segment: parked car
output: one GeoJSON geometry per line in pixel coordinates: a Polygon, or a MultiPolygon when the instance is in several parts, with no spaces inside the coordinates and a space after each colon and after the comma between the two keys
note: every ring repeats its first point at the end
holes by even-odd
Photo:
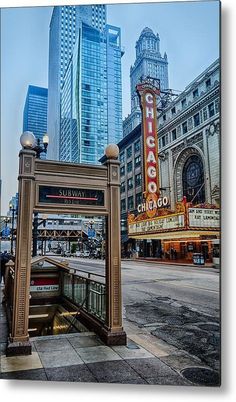
{"type": "Polygon", "coordinates": [[[75,256],[77,257],[81,257],[82,256],[82,252],[80,251],[76,251],[75,256]]]}
{"type": "Polygon", "coordinates": [[[83,257],[88,258],[90,256],[90,252],[88,251],[84,251],[83,253],[83,257]]]}
{"type": "Polygon", "coordinates": [[[62,251],[61,254],[62,257],[71,257],[72,255],[70,251],[62,251]]]}

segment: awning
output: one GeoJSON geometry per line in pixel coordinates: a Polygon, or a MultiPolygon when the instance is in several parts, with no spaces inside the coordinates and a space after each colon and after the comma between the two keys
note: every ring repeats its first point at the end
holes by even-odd
{"type": "Polygon", "coordinates": [[[179,240],[184,239],[188,240],[193,239],[201,239],[207,240],[207,236],[209,239],[218,238],[220,237],[220,233],[219,231],[215,231],[193,230],[184,230],[182,231],[171,232],[153,233],[148,233],[136,235],[130,235],[129,238],[136,239],[144,240],[148,239],[157,240],[179,240]]]}

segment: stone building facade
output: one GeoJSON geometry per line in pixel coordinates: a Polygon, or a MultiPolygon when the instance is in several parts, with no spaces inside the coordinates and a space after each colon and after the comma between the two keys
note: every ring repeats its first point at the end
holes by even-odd
{"type": "Polygon", "coordinates": [[[219,68],[219,61],[217,60],[190,84],[186,88],[158,117],[158,130],[160,173],[160,181],[164,195],[168,195],[171,201],[171,207],[174,208],[175,203],[182,200],[183,196],[187,196],[187,202],[200,203],[219,204],[220,198],[219,188],[220,172],[220,99],[219,68]]]}
{"type": "Polygon", "coordinates": [[[159,80],[161,90],[166,90],[169,88],[168,69],[168,60],[166,51],[162,57],[160,50],[160,40],[159,33],[155,34],[150,28],[147,27],[143,29],[135,46],[136,56],[134,63],[130,68],[130,83],[131,105],[131,112],[125,119],[123,123],[123,135],[124,137],[132,131],[141,121],[141,113],[138,96],[136,92],[136,85],[145,77],[151,77],[159,80]]]}
{"type": "MultiPolygon", "coordinates": [[[[208,204],[219,206],[220,202],[220,75],[219,60],[215,60],[207,69],[188,85],[182,93],[164,109],[158,115],[158,132],[160,185],[161,195],[170,198],[170,208],[175,211],[175,204],[185,196],[188,202],[192,202],[193,205],[208,204]]],[[[142,179],[143,175],[142,168],[142,137],[141,123],[135,129],[121,140],[118,145],[120,149],[121,175],[121,216],[122,238],[123,244],[129,242],[127,232],[127,219],[128,213],[137,214],[137,207],[142,201],[142,179]]],[[[131,248],[135,247],[135,240],[130,240],[131,248]]]]}

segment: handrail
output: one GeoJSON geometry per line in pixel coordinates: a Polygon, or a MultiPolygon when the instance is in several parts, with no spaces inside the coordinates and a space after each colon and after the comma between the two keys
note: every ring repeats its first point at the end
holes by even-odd
{"type": "MultiPolygon", "coordinates": [[[[99,281],[95,280],[90,277],[91,273],[85,271],[81,271],[89,275],[87,277],[83,276],[76,273],[62,273],[62,295],[70,301],[79,307],[78,311],[83,310],[94,316],[103,322],[105,321],[106,315],[106,284],[99,281]]],[[[98,274],[97,276],[104,277],[98,274]]]]}
{"type": "Polygon", "coordinates": [[[106,276],[101,274],[98,274],[93,272],[89,272],[84,270],[71,267],[72,268],[68,267],[71,269],[72,269],[77,272],[77,271],[80,272],[86,273],[88,276],[89,279],[90,277],[90,275],[101,277],[105,279],[106,276]]]}

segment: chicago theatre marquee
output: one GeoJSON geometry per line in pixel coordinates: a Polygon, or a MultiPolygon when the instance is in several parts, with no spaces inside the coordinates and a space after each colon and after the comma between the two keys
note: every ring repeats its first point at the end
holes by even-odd
{"type": "Polygon", "coordinates": [[[123,228],[123,245],[126,251],[135,251],[137,257],[155,257],[188,261],[192,261],[193,253],[198,252],[203,253],[206,261],[212,262],[212,245],[220,236],[220,188],[219,179],[220,175],[219,118],[219,62],[217,60],[192,82],[175,100],[170,103],[156,116],[157,104],[160,94],[159,89],[147,82],[143,82],[137,85],[142,113],[142,123],[119,142],[121,167],[121,220],[123,228]],[[127,231],[126,238],[124,235],[125,219],[127,223],[127,231]]]}

